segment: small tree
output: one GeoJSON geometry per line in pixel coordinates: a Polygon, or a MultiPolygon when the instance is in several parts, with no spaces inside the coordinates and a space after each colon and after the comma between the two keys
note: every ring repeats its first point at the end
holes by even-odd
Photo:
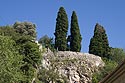
{"type": "Polygon", "coordinates": [[[66,12],[64,8],[62,7],[60,7],[57,17],[56,22],[56,27],[54,35],[55,35],[55,46],[56,50],[58,48],[59,51],[65,51],[67,47],[67,40],[66,40],[68,28],[68,20],[66,12]]]}
{"type": "Polygon", "coordinates": [[[121,48],[111,48],[110,56],[111,55],[110,57],[112,58],[110,59],[118,63],[119,65],[125,58],[125,51],[121,48]]]}
{"type": "Polygon", "coordinates": [[[70,33],[71,31],[71,36],[69,37],[72,37],[68,39],[70,39],[70,50],[73,51],[80,52],[81,48],[81,44],[82,38],[81,36],[79,27],[78,22],[77,16],[75,12],[75,11],[72,12],[71,21],[71,26],[70,33]]]}
{"type": "Polygon", "coordinates": [[[110,52],[110,49],[107,36],[105,29],[102,27],[104,26],[102,26],[97,23],[95,27],[94,34],[93,38],[91,38],[89,48],[89,53],[97,55],[102,57],[106,57],[109,58],[109,56],[108,56],[110,52]]]}
{"type": "Polygon", "coordinates": [[[17,32],[21,34],[22,35],[28,35],[32,37],[34,40],[36,37],[36,28],[35,24],[29,23],[31,22],[15,22],[15,24],[13,26],[16,31],[17,32]]]}
{"type": "Polygon", "coordinates": [[[54,51],[54,45],[53,38],[49,38],[46,34],[45,36],[41,37],[38,42],[41,44],[43,44],[41,45],[48,48],[52,51],[54,51]]]}
{"type": "Polygon", "coordinates": [[[102,58],[105,64],[105,65],[100,71],[94,72],[93,76],[92,77],[92,83],[99,83],[99,81],[100,81],[106,76],[114,70],[118,65],[116,62],[106,58],[102,58]]]}

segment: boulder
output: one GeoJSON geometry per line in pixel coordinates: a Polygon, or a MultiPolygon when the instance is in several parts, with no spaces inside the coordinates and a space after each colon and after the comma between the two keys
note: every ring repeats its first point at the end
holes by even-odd
{"type": "Polygon", "coordinates": [[[69,83],[91,83],[92,78],[92,74],[100,69],[105,65],[101,58],[101,57],[91,54],[87,53],[74,52],[68,51],[64,51],[52,52],[51,50],[47,50],[43,55],[42,66],[47,69],[53,68],[60,74],[58,75],[62,75],[66,77],[69,83]]]}

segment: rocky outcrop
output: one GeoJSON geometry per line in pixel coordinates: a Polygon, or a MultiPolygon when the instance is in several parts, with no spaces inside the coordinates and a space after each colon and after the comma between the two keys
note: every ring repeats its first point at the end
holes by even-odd
{"type": "Polygon", "coordinates": [[[92,74],[97,71],[104,66],[104,62],[102,61],[101,57],[93,55],[93,54],[84,53],[76,52],[66,51],[62,51],[54,52],[54,53],[48,49],[43,55],[42,66],[47,69],[48,69],[48,70],[52,68],[60,74],[58,75],[62,75],[64,76],[68,79],[68,83],[91,83],[92,78],[92,74]]]}

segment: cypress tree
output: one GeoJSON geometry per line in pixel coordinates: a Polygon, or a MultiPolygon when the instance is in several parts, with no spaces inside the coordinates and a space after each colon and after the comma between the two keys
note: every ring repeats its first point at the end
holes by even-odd
{"type": "Polygon", "coordinates": [[[89,48],[89,53],[97,55],[102,57],[106,57],[109,58],[109,55],[108,57],[110,50],[110,49],[107,36],[105,29],[102,27],[104,26],[102,26],[97,23],[95,26],[94,35],[92,39],[91,37],[89,48]]]}
{"type": "Polygon", "coordinates": [[[81,48],[81,44],[82,38],[81,36],[79,27],[78,22],[77,16],[75,12],[75,11],[72,12],[71,21],[71,27],[70,30],[71,34],[70,38],[71,36],[70,40],[71,38],[70,43],[70,49],[71,51],[80,52],[81,48]]]}
{"type": "Polygon", "coordinates": [[[56,27],[54,35],[55,35],[55,46],[56,50],[58,48],[59,51],[65,51],[67,47],[67,41],[66,36],[67,38],[68,24],[68,20],[66,12],[64,8],[63,7],[59,7],[61,8],[59,9],[56,21],[56,27]]]}

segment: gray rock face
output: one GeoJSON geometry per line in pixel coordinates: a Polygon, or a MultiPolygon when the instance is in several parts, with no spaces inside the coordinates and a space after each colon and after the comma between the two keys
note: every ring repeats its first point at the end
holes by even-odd
{"type": "Polygon", "coordinates": [[[42,66],[47,69],[54,68],[56,72],[57,70],[59,73],[59,75],[63,75],[64,76],[68,79],[68,83],[91,83],[92,78],[92,74],[97,71],[104,66],[104,62],[102,61],[101,57],[93,55],[94,54],[82,53],[78,52],[64,51],[59,51],[55,53],[54,53],[49,50],[43,54],[42,66]]]}

